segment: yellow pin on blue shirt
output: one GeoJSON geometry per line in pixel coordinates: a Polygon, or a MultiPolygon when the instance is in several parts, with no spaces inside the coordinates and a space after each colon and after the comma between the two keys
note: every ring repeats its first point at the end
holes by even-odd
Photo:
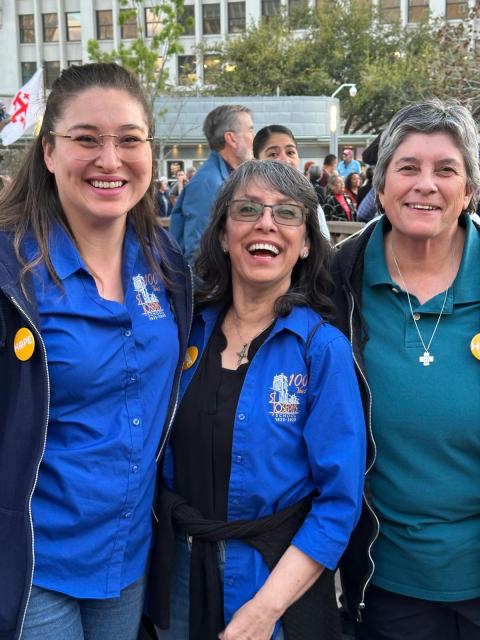
{"type": "Polygon", "coordinates": [[[470,344],[470,348],[472,353],[474,357],[480,360],[480,333],[477,333],[472,339],[470,344]]]}
{"type": "Polygon", "coordinates": [[[198,356],[198,348],[195,346],[188,346],[187,350],[183,364],[182,369],[184,371],[192,367],[196,360],[198,356]]]}

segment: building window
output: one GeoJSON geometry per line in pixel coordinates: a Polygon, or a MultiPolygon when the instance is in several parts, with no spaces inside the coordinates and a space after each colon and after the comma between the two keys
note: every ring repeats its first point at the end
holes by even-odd
{"type": "Polygon", "coordinates": [[[183,13],[179,17],[179,21],[183,29],[182,35],[185,36],[194,35],[195,31],[195,9],[194,5],[184,5],[183,9],[183,13]]]}
{"type": "Polygon", "coordinates": [[[218,78],[220,71],[221,66],[221,61],[219,56],[214,54],[205,54],[203,57],[203,80],[204,84],[212,85],[218,83],[218,78]]]}
{"type": "Polygon", "coordinates": [[[54,81],[59,77],[60,73],[60,61],[49,61],[44,63],[45,79],[45,83],[46,89],[51,89],[54,81]]]}
{"type": "Polygon", "coordinates": [[[29,14],[27,15],[19,15],[19,35],[20,43],[35,43],[34,18],[33,14],[29,14]]]}
{"type": "Polygon", "coordinates": [[[46,14],[42,14],[43,30],[43,42],[58,42],[59,38],[58,27],[57,13],[48,13],[46,14]]]}
{"type": "Polygon", "coordinates": [[[429,0],[409,0],[408,7],[408,22],[417,22],[421,21],[428,16],[429,8],[429,0]]]}
{"type": "Polygon", "coordinates": [[[162,28],[161,21],[161,17],[159,12],[151,8],[145,8],[145,17],[146,37],[152,37],[159,34],[162,28]]]}
{"type": "Polygon", "coordinates": [[[21,65],[22,85],[26,84],[33,76],[37,69],[36,62],[22,62],[21,65]]]}
{"type": "Polygon", "coordinates": [[[66,12],[66,31],[67,41],[81,41],[81,23],[80,12],[66,12]]]}
{"type": "Polygon", "coordinates": [[[220,4],[205,4],[202,6],[203,16],[203,35],[220,34],[220,4]]]}
{"type": "Polygon", "coordinates": [[[382,22],[386,23],[390,23],[394,22],[399,21],[401,17],[401,13],[400,0],[380,0],[379,6],[380,18],[382,22]]]}
{"type": "Polygon", "coordinates": [[[262,0],[261,5],[261,12],[262,16],[265,20],[269,20],[273,17],[279,15],[281,10],[281,4],[280,0],[262,0]]]}
{"type": "Polygon", "coordinates": [[[136,12],[133,10],[128,10],[124,11],[120,11],[121,35],[121,39],[133,39],[137,37],[138,33],[138,29],[136,12]]]}
{"type": "Polygon", "coordinates": [[[461,1],[455,0],[446,0],[446,15],[447,19],[463,19],[467,18],[468,12],[468,0],[461,1]]]}
{"type": "Polygon", "coordinates": [[[288,0],[288,14],[292,21],[294,28],[303,28],[307,26],[308,20],[308,1],[304,0],[288,0]]]}
{"type": "Polygon", "coordinates": [[[111,10],[96,10],[97,36],[97,40],[112,40],[114,31],[113,26],[113,16],[111,10]]]}
{"type": "Polygon", "coordinates": [[[244,1],[240,2],[232,2],[228,3],[228,33],[240,33],[245,31],[246,27],[246,6],[244,1]]]}
{"type": "Polygon", "coordinates": [[[196,82],[197,77],[196,74],[196,57],[193,55],[178,55],[178,84],[183,86],[187,86],[191,85],[196,82]]]}

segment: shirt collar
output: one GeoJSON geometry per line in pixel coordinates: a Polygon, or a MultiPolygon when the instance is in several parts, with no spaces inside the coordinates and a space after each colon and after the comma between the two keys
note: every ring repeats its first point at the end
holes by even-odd
{"type": "Polygon", "coordinates": [[[469,215],[463,214],[458,222],[465,227],[465,241],[459,270],[453,285],[454,299],[455,303],[463,303],[480,301],[480,279],[478,273],[478,264],[480,253],[480,231],[473,223],[469,215]]]}
{"type": "MultiPolygon", "coordinates": [[[[473,223],[469,215],[463,213],[459,219],[459,224],[465,228],[465,240],[460,268],[453,284],[453,300],[455,304],[476,301],[480,300],[480,279],[478,275],[478,259],[480,255],[480,232],[473,223]]],[[[373,286],[386,284],[391,286],[395,284],[391,277],[386,264],[384,249],[384,234],[390,227],[387,219],[383,217],[379,224],[377,224],[367,244],[364,259],[364,280],[366,285],[373,286]]]]}
{"type": "MultiPolygon", "coordinates": [[[[49,255],[54,269],[60,280],[64,280],[79,270],[89,271],[73,240],[63,225],[58,222],[54,222],[49,236],[48,243],[49,255]]],[[[124,283],[125,291],[132,274],[136,261],[139,249],[134,229],[127,221],[127,225],[123,250],[123,265],[124,283]]],[[[32,259],[39,254],[38,244],[32,235],[29,235],[25,242],[25,252],[28,260],[32,259]]]]}
{"type": "MultiPolygon", "coordinates": [[[[318,323],[320,319],[312,310],[307,307],[301,306],[294,306],[291,312],[286,316],[277,318],[274,326],[266,341],[267,341],[274,335],[284,330],[288,330],[296,334],[306,343],[312,330],[318,323]]],[[[206,326],[212,328],[223,305],[219,304],[209,305],[200,309],[198,313],[203,319],[206,326]]]]}
{"type": "Polygon", "coordinates": [[[384,250],[384,234],[391,227],[384,216],[375,227],[370,237],[366,246],[364,258],[364,281],[367,286],[372,286],[386,284],[391,286],[393,282],[387,267],[384,250]]]}
{"type": "Polygon", "coordinates": [[[87,271],[87,268],[81,256],[72,239],[63,225],[57,222],[55,222],[49,235],[48,244],[50,259],[57,275],[62,281],[80,269],[87,271]]]}

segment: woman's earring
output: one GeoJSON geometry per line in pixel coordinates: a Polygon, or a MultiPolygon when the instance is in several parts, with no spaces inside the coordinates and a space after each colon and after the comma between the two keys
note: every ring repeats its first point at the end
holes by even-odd
{"type": "Polygon", "coordinates": [[[223,253],[227,254],[228,252],[228,246],[226,244],[222,244],[221,246],[223,253]]]}
{"type": "Polygon", "coordinates": [[[304,248],[301,253],[301,259],[306,259],[308,257],[309,253],[309,252],[308,248],[304,248]]]}

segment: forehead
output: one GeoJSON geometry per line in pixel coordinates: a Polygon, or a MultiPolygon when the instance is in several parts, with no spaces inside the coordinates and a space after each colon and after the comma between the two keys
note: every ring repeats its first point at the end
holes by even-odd
{"type": "MultiPolygon", "coordinates": [[[[261,202],[267,203],[267,199],[277,199],[281,202],[292,201],[296,199],[279,191],[265,180],[253,178],[250,178],[249,180],[235,190],[234,194],[232,199],[242,198],[248,196],[256,199],[261,202]]],[[[273,201],[268,204],[273,204],[276,202],[273,201]]]]}
{"type": "Polygon", "coordinates": [[[404,157],[415,158],[419,160],[432,160],[453,159],[465,166],[464,158],[461,150],[450,133],[446,132],[423,133],[419,132],[410,132],[397,147],[392,157],[392,161],[397,161],[404,157]]]}
{"type": "Polygon", "coordinates": [[[117,89],[91,88],[77,94],[66,101],[58,120],[70,127],[76,126],[80,124],[87,124],[103,130],[109,130],[113,128],[128,125],[134,125],[146,128],[148,121],[144,108],[140,101],[129,93],[123,90],[117,89]]]}
{"type": "Polygon", "coordinates": [[[296,149],[296,145],[290,136],[285,133],[275,132],[270,135],[267,141],[265,147],[266,148],[277,146],[282,147],[290,146],[296,149]]]}

